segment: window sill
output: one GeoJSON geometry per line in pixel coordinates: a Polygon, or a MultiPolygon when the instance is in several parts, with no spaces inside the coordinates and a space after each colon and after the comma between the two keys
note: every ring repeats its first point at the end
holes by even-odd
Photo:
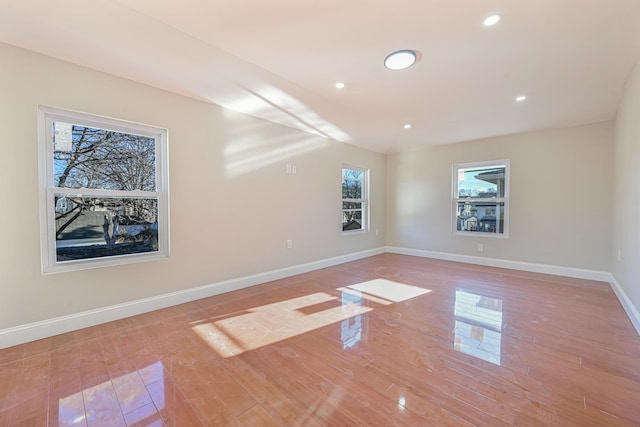
{"type": "Polygon", "coordinates": [[[367,229],[363,229],[361,230],[356,230],[346,231],[342,231],[342,236],[353,235],[365,234],[369,233],[369,230],[367,229]]]}
{"type": "Polygon", "coordinates": [[[508,233],[502,233],[502,234],[486,232],[468,232],[454,231],[452,234],[455,236],[478,237],[496,238],[501,239],[505,239],[509,237],[508,233]]]}
{"type": "Polygon", "coordinates": [[[107,267],[159,260],[169,258],[169,254],[162,252],[156,252],[144,254],[134,254],[97,258],[58,262],[53,265],[47,267],[43,266],[42,273],[47,274],[60,273],[98,268],[107,267]]]}

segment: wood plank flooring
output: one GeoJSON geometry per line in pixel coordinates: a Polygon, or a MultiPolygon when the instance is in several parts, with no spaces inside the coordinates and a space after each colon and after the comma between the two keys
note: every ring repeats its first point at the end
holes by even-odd
{"type": "Polygon", "coordinates": [[[608,284],[604,283],[390,254],[385,254],[6,349],[0,351],[0,426],[492,426],[640,426],[640,339],[608,284]]]}

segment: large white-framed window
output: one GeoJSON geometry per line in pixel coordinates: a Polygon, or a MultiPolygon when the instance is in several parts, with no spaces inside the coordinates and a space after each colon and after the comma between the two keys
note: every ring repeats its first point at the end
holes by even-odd
{"type": "Polygon", "coordinates": [[[452,205],[454,234],[463,235],[502,237],[508,237],[509,213],[509,174],[510,164],[509,160],[491,161],[460,164],[453,165],[452,205]]]}
{"type": "Polygon", "coordinates": [[[348,233],[368,231],[368,216],[369,205],[368,201],[369,173],[368,169],[349,165],[343,165],[342,172],[342,229],[343,233],[348,233]]]}
{"type": "Polygon", "coordinates": [[[41,251],[43,273],[68,271],[169,257],[168,133],[167,129],[40,105],[38,113],[41,251]]]}

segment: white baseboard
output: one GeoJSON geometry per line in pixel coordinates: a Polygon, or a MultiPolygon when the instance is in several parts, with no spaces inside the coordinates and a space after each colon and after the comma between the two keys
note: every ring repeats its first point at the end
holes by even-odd
{"type": "Polygon", "coordinates": [[[640,313],[615,278],[612,273],[608,272],[540,264],[463,255],[414,249],[394,247],[387,247],[386,252],[408,255],[466,263],[518,270],[591,280],[602,281],[610,284],[610,285],[636,330],[640,335],[640,313]]]}
{"type": "Polygon", "coordinates": [[[602,271],[591,270],[532,263],[499,259],[439,252],[415,249],[394,247],[387,247],[387,252],[443,260],[472,264],[510,269],[569,277],[591,280],[601,281],[609,283],[611,278],[611,273],[602,271]]]}
{"type": "Polygon", "coordinates": [[[0,330],[0,349],[124,318],[248,287],[376,255],[386,252],[466,263],[593,280],[601,281],[609,283],[636,329],[640,335],[640,314],[612,274],[607,272],[497,259],[397,247],[382,247],[285,268],[229,280],[189,289],[59,317],[0,330]]]}
{"type": "Polygon", "coordinates": [[[613,290],[624,309],[635,328],[639,335],[640,333],[640,313],[631,301],[626,293],[617,281],[614,275],[610,274],[609,282],[613,290]]]}
{"type": "Polygon", "coordinates": [[[384,253],[386,248],[382,247],[285,268],[229,280],[198,287],[147,298],[59,317],[0,330],[0,349],[9,347],[44,338],[148,312],[252,286],[356,260],[384,253]]]}

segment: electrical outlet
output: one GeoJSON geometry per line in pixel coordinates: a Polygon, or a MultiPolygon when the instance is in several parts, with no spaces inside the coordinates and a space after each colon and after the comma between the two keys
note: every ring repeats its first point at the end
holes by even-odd
{"type": "Polygon", "coordinates": [[[287,248],[290,249],[292,248],[292,240],[287,240],[287,248]]]}
{"type": "Polygon", "coordinates": [[[482,252],[484,251],[484,247],[482,243],[478,243],[477,246],[477,250],[478,252],[482,252]]]}

